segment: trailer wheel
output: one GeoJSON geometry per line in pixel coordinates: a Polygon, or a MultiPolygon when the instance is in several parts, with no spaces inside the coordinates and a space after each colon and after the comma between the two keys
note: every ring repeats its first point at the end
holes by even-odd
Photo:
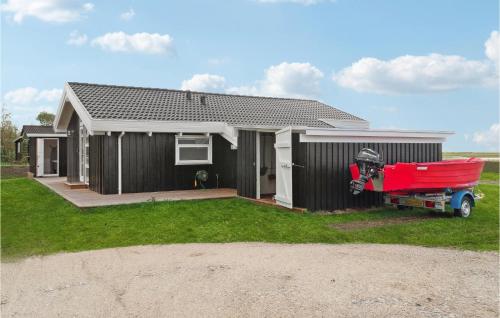
{"type": "Polygon", "coordinates": [[[454,215],[460,217],[466,218],[469,217],[472,209],[472,202],[469,196],[465,195],[462,199],[461,203],[460,208],[456,209],[454,209],[454,215]]]}

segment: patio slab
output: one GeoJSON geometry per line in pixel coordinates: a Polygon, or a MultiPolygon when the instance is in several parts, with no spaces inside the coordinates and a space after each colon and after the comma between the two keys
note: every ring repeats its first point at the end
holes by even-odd
{"type": "Polygon", "coordinates": [[[227,188],[196,190],[183,190],[137,193],[129,193],[120,195],[114,194],[103,195],[88,189],[70,189],[65,183],[67,178],[63,177],[48,177],[46,178],[34,178],[39,182],[44,185],[75,205],[80,208],[86,208],[104,206],[138,203],[152,201],[168,201],[191,200],[208,199],[231,198],[237,196],[236,189],[227,188]]]}

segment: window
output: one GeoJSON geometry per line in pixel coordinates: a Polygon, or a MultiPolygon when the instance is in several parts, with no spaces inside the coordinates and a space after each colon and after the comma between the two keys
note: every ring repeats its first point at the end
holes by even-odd
{"type": "Polygon", "coordinates": [[[212,136],[176,136],[176,165],[185,165],[208,164],[212,164],[212,136]]]}
{"type": "Polygon", "coordinates": [[[18,143],[17,141],[17,153],[21,153],[21,142],[23,141],[19,141],[18,143]]]}

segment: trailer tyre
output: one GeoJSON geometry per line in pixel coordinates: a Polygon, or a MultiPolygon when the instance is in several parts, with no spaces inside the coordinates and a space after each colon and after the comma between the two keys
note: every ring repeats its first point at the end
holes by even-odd
{"type": "Polygon", "coordinates": [[[472,209],[472,201],[470,197],[466,195],[462,198],[460,208],[454,209],[454,215],[460,217],[466,218],[470,216],[472,209]]]}

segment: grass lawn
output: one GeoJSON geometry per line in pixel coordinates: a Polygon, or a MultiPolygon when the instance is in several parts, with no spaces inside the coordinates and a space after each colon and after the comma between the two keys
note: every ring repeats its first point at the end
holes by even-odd
{"type": "Polygon", "coordinates": [[[463,157],[471,157],[490,158],[496,158],[500,157],[500,153],[496,152],[444,152],[443,155],[444,158],[463,157]]]}
{"type": "Polygon", "coordinates": [[[481,175],[481,181],[499,181],[499,177],[500,175],[499,173],[491,172],[483,172],[481,175]]]}
{"type": "Polygon", "coordinates": [[[268,206],[258,205],[244,199],[231,199],[196,201],[147,203],[80,210],[35,181],[24,178],[1,180],[1,222],[2,230],[1,237],[2,257],[7,258],[52,253],[62,251],[77,251],[131,245],[200,242],[233,242],[250,241],[296,243],[342,243],[353,242],[392,243],[450,247],[475,250],[498,250],[499,230],[499,209],[498,205],[499,189],[498,185],[482,185],[478,187],[486,196],[478,205],[469,219],[464,219],[442,216],[421,219],[417,222],[358,229],[346,231],[332,228],[332,224],[351,222],[385,220],[402,216],[428,216],[429,212],[420,210],[402,211],[387,208],[374,211],[337,215],[326,215],[309,213],[299,214],[268,206]]]}

